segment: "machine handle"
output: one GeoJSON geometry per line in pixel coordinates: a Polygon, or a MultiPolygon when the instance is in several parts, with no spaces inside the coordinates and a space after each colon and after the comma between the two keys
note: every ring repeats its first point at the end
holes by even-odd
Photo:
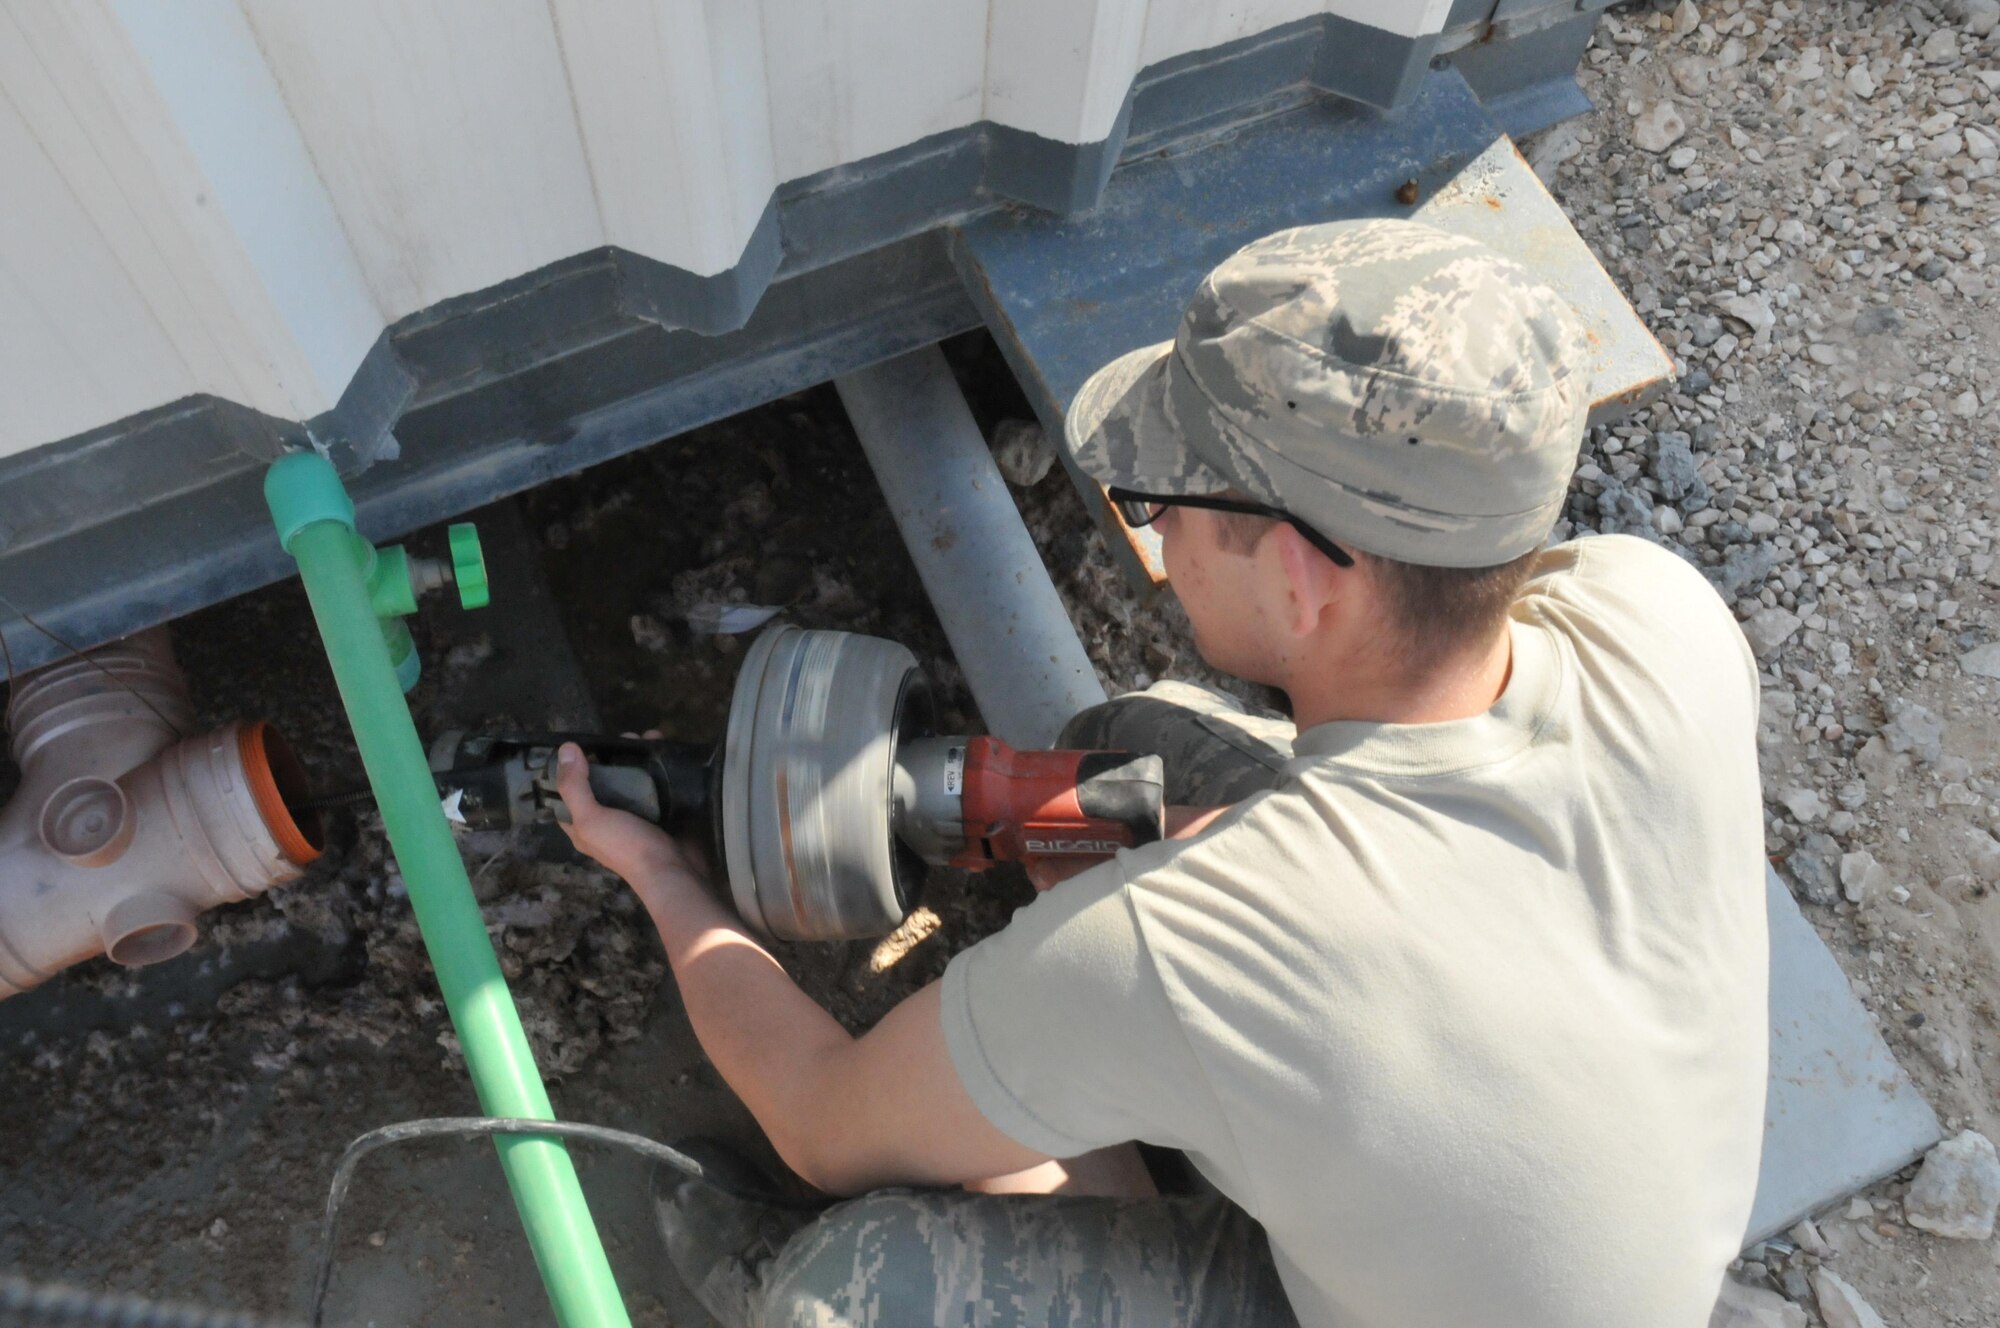
{"type": "Polygon", "coordinates": [[[951,865],[977,871],[1002,861],[1026,861],[1047,857],[1106,858],[1123,849],[1157,841],[1164,836],[1164,764],[1159,756],[1087,750],[1019,751],[991,736],[968,739],[963,800],[965,845],[951,865]]]}
{"type": "MultiPolygon", "coordinates": [[[[606,807],[631,813],[656,824],[663,821],[660,785],[648,770],[641,767],[594,763],[589,766],[589,785],[598,802],[606,807]]],[[[556,822],[566,824],[572,821],[570,810],[558,793],[556,756],[552,750],[535,779],[544,796],[544,804],[556,822]]]]}
{"type": "Polygon", "coordinates": [[[1158,841],[1164,834],[1164,765],[1161,756],[1111,751],[1084,752],[1077,766],[1076,798],[1083,817],[1091,823],[1115,824],[1131,837],[1126,845],[1134,847],[1158,841]]]}

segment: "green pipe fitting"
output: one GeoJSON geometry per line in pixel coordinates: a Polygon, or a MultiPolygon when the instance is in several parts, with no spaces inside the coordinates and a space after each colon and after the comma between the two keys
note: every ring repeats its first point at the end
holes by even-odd
{"type": "Polygon", "coordinates": [[[417,606],[417,593],[410,576],[410,561],[406,552],[401,546],[389,546],[376,550],[357,535],[357,540],[373,557],[373,567],[364,574],[372,607],[377,616],[385,619],[396,618],[415,613],[417,606]]]}
{"type": "Polygon", "coordinates": [[[448,528],[448,538],[453,570],[453,579],[458,591],[462,608],[470,610],[486,607],[490,600],[487,572],[475,525],[457,522],[448,528]]]}
{"type": "Polygon", "coordinates": [[[314,453],[294,453],[276,461],[267,479],[266,494],[282,544],[289,552],[298,533],[315,522],[329,521],[349,528],[360,575],[381,628],[398,684],[405,694],[414,689],[421,675],[421,660],[408,626],[400,619],[416,612],[419,595],[449,579],[456,584],[463,609],[484,608],[491,600],[483,554],[474,525],[456,522],[447,529],[451,560],[449,574],[433,561],[423,561],[423,577],[402,545],[379,548],[354,531],[355,509],[331,464],[314,453]]]}
{"type": "MultiPolygon", "coordinates": [[[[484,1114],[550,1120],[554,1115],[446,820],[382,630],[386,622],[402,626],[401,616],[379,617],[368,564],[353,528],[353,508],[332,466],[314,453],[297,453],[278,460],[266,475],[265,494],[281,539],[298,566],[368,778],[484,1114]]],[[[629,1328],[629,1321],[568,1153],[560,1143],[540,1137],[501,1136],[496,1147],[558,1322],[565,1328],[629,1328]]]]}

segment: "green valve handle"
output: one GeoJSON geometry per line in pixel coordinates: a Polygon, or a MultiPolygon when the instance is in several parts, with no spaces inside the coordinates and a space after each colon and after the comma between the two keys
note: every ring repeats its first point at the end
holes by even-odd
{"type": "Polygon", "coordinates": [[[470,523],[454,523],[447,530],[454,577],[462,608],[469,610],[486,607],[491,602],[487,571],[476,527],[470,523]]]}

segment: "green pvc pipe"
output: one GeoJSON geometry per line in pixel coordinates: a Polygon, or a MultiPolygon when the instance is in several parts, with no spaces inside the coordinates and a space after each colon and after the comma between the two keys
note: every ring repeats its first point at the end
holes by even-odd
{"type": "MultiPolygon", "coordinates": [[[[372,790],[485,1115],[553,1120],[552,1108],[500,969],[398,681],[364,575],[364,545],[355,538],[352,505],[332,466],[314,453],[283,456],[268,472],[264,490],[282,541],[296,560],[372,790]]],[[[557,1320],[565,1328],[626,1328],[628,1317],[567,1151],[558,1141],[503,1135],[495,1143],[557,1320]]]]}

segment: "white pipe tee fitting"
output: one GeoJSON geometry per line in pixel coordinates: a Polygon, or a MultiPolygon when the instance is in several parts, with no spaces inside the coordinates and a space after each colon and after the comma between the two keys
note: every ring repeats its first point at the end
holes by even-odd
{"type": "Polygon", "coordinates": [[[218,904],[246,899],[298,875],[322,848],[317,817],[301,814],[306,782],[295,756],[268,723],[240,721],[192,738],[193,712],[164,628],[157,628],[16,679],[7,711],[13,753],[21,772],[21,786],[0,815],[0,999],[27,990],[67,966],[103,952],[120,965],[141,966],[173,957],[193,945],[197,913],[218,904]]]}

